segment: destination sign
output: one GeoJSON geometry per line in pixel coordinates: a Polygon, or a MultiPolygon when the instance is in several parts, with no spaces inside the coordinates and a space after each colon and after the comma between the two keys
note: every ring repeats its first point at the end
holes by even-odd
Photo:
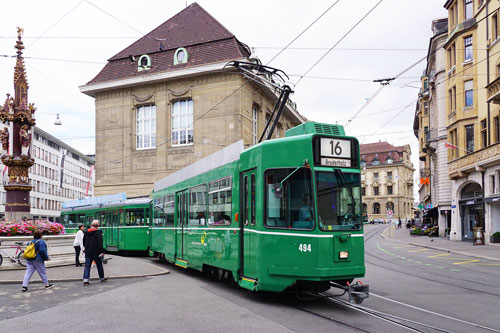
{"type": "Polygon", "coordinates": [[[325,166],[336,167],[345,167],[343,168],[351,167],[351,160],[349,159],[342,159],[330,158],[326,158],[322,157],[321,160],[321,165],[325,166]]]}
{"type": "Polygon", "coordinates": [[[342,158],[351,159],[351,140],[345,140],[333,138],[321,138],[320,144],[321,146],[321,157],[325,157],[342,158]]]}

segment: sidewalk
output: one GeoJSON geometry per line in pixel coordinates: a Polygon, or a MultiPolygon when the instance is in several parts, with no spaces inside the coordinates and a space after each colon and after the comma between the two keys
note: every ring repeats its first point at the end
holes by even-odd
{"type": "Polygon", "coordinates": [[[493,244],[489,245],[474,245],[470,242],[449,241],[447,238],[439,237],[417,236],[410,236],[408,229],[404,228],[398,229],[394,229],[394,225],[390,225],[382,234],[384,238],[406,243],[411,245],[423,247],[441,251],[459,254],[475,258],[500,262],[500,245],[493,244]]]}
{"type": "MultiPolygon", "coordinates": [[[[105,275],[111,279],[126,278],[134,278],[170,274],[169,270],[159,266],[154,265],[147,261],[136,258],[124,257],[113,255],[106,255],[106,258],[111,259],[104,266],[105,275]]],[[[47,267],[47,275],[50,282],[83,281],[83,267],[76,267],[73,265],[69,266],[47,267]]],[[[20,270],[8,270],[0,272],[0,284],[21,284],[25,273],[25,269],[20,270]]],[[[98,275],[96,266],[91,268],[91,280],[98,280],[98,275]]],[[[40,283],[41,281],[36,271],[29,283],[40,283]]]]}

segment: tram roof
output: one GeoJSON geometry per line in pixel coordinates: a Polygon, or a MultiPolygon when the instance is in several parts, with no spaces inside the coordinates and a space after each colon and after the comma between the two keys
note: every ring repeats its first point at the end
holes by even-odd
{"type": "Polygon", "coordinates": [[[138,197],[136,198],[132,198],[121,201],[102,204],[95,204],[91,205],[79,206],[68,208],[63,209],[62,212],[72,212],[88,210],[107,208],[121,207],[139,205],[145,205],[149,203],[151,199],[148,197],[138,197]]]}
{"type": "Polygon", "coordinates": [[[240,155],[244,148],[243,139],[236,142],[182,169],[167,176],[154,183],[154,191],[156,192],[185,180],[201,174],[237,160],[239,160],[240,155]]]}

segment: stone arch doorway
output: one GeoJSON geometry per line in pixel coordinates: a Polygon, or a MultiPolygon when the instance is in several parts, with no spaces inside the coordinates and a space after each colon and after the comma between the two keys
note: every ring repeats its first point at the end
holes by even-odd
{"type": "Polygon", "coordinates": [[[478,183],[472,182],[465,185],[460,192],[460,215],[462,230],[462,240],[467,241],[472,241],[474,228],[482,228],[484,231],[484,216],[483,193],[481,186],[478,183]]]}

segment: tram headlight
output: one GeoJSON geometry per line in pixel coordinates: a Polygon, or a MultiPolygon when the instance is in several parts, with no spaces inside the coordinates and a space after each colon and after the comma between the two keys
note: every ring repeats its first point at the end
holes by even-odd
{"type": "Polygon", "coordinates": [[[349,252],[347,251],[340,251],[339,254],[339,258],[342,259],[348,259],[349,257],[349,252]]]}

